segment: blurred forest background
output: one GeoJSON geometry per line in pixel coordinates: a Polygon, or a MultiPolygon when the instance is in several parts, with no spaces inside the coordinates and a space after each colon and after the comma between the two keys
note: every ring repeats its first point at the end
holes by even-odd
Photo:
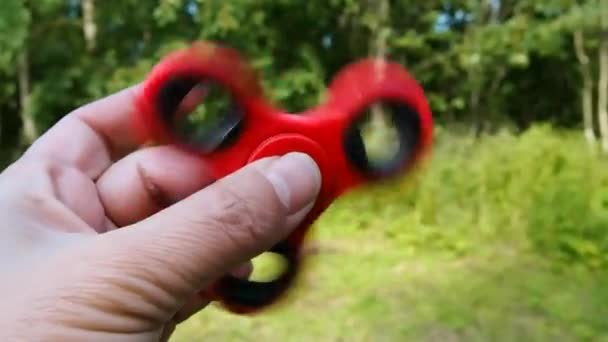
{"type": "Polygon", "coordinates": [[[436,119],[436,146],[428,166],[413,179],[404,179],[358,191],[337,201],[315,226],[315,251],[299,285],[287,304],[254,318],[236,317],[214,307],[179,327],[174,340],[187,341],[213,338],[224,341],[260,339],[272,341],[407,341],[608,341],[608,166],[605,155],[608,150],[608,0],[103,0],[2,0],[0,7],[0,166],[13,161],[32,141],[65,114],[87,102],[139,82],[163,55],[196,39],[216,39],[243,51],[260,71],[269,96],[292,112],[317,104],[333,75],[345,64],[369,55],[385,55],[405,65],[424,87],[436,119]]]}

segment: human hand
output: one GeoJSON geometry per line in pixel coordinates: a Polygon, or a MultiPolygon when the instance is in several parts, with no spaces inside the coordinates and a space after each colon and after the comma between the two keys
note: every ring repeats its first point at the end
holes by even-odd
{"type": "Polygon", "coordinates": [[[199,293],[226,272],[246,278],[251,272],[250,260],[287,236],[311,209],[320,187],[320,173],[312,159],[300,153],[258,161],[225,178],[214,181],[202,160],[170,146],[140,147],[135,139],[129,125],[135,86],[78,109],[64,118],[31,146],[24,156],[0,174],[0,262],[2,303],[0,307],[0,340],[55,341],[150,341],[167,340],[177,325],[206,306],[210,300],[199,293]]]}

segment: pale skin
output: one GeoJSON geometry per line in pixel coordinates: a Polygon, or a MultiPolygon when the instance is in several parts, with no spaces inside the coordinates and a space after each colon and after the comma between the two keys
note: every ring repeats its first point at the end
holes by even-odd
{"type": "Polygon", "coordinates": [[[319,191],[321,176],[314,161],[302,153],[260,160],[220,180],[212,179],[204,160],[169,146],[141,147],[128,124],[133,111],[135,86],[75,110],[48,131],[17,161],[0,174],[0,294],[0,341],[164,341],[169,339],[176,326],[207,306],[210,299],[200,293],[219,277],[227,273],[246,278],[251,272],[251,259],[282,239],[292,231],[311,208],[319,191]]]}

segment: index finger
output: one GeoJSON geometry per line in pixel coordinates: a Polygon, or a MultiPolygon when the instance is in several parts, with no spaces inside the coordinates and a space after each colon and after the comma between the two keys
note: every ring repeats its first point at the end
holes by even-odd
{"type": "Polygon", "coordinates": [[[135,85],[104,98],[85,105],[75,110],[63,118],[36,141],[26,152],[26,156],[34,156],[49,159],[58,160],[62,163],[75,167],[93,179],[97,177],[111,165],[113,161],[139,148],[141,143],[133,132],[132,117],[135,113],[135,97],[141,85],[135,85]]]}

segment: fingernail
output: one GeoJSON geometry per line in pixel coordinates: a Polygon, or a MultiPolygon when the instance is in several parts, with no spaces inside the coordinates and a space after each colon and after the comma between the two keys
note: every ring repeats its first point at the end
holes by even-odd
{"type": "Polygon", "coordinates": [[[320,190],[321,184],[321,175],[318,166],[310,156],[302,153],[290,153],[276,160],[269,169],[265,173],[267,178],[272,184],[278,196],[282,203],[288,210],[288,215],[294,214],[304,208],[315,200],[320,190]]]}

